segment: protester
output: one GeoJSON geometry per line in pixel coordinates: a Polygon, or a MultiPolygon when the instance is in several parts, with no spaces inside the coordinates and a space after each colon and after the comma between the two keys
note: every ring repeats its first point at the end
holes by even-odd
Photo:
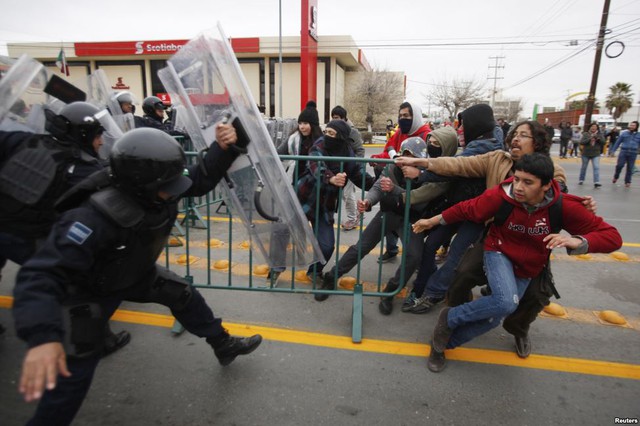
{"type": "Polygon", "coordinates": [[[615,184],[620,176],[622,170],[626,165],[625,180],[625,187],[630,189],[632,179],[633,171],[640,146],[640,133],[638,133],[638,121],[632,121],[629,125],[628,129],[622,132],[612,149],[611,155],[615,155],[616,150],[620,147],[620,152],[615,169],[615,171],[612,182],[615,184]]]}
{"type": "Polygon", "coordinates": [[[446,365],[445,349],[453,349],[498,326],[506,316],[515,311],[531,279],[540,273],[548,259],[548,250],[566,246],[568,254],[577,254],[601,252],[608,253],[618,249],[622,243],[621,236],[616,229],[581,206],[582,199],[569,195],[562,196],[560,186],[553,180],[554,166],[548,155],[535,153],[522,156],[514,165],[515,175],[476,198],[460,203],[431,218],[418,221],[413,226],[414,232],[422,232],[435,226],[465,220],[484,222],[493,217],[505,202],[513,206],[507,220],[503,224],[491,226],[484,242],[484,263],[491,292],[488,296],[454,307],[443,308],[433,332],[428,367],[431,372],[441,372],[446,365]],[[550,233],[549,208],[561,198],[562,202],[563,227],[572,235],[550,233]]]}
{"type": "Polygon", "coordinates": [[[589,162],[592,162],[594,186],[596,188],[601,187],[599,172],[599,164],[605,141],[604,136],[599,129],[597,123],[592,123],[589,127],[589,132],[584,132],[580,143],[582,147],[582,164],[578,184],[582,185],[585,179],[587,169],[589,162]]]}

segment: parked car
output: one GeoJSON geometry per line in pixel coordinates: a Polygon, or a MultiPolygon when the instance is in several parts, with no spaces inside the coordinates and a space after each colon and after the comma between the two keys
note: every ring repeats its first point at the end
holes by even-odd
{"type": "Polygon", "coordinates": [[[559,143],[560,141],[560,137],[561,133],[560,129],[554,129],[554,135],[552,139],[552,142],[555,143],[559,143]]]}

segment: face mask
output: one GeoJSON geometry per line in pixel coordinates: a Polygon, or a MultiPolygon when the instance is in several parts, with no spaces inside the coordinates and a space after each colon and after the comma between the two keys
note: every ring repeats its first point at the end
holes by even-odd
{"type": "Polygon", "coordinates": [[[325,134],[324,138],[324,142],[325,146],[328,151],[337,151],[342,145],[342,140],[334,137],[326,136],[325,134]]]}
{"type": "Polygon", "coordinates": [[[427,151],[429,158],[436,158],[441,156],[442,154],[442,147],[438,146],[435,146],[431,144],[428,144],[427,149],[427,151]]]}
{"type": "Polygon", "coordinates": [[[408,134],[410,130],[413,123],[413,119],[403,118],[398,120],[398,124],[402,134],[408,134]]]}

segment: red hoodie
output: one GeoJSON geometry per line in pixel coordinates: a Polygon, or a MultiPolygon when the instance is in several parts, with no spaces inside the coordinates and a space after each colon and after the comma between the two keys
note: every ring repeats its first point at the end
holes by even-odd
{"type": "MultiPolygon", "coordinates": [[[[550,234],[549,206],[559,199],[560,187],[554,179],[552,183],[554,198],[550,203],[530,213],[524,207],[521,203],[513,199],[509,194],[509,189],[514,177],[510,177],[499,185],[489,189],[476,198],[461,202],[444,211],[442,215],[447,224],[466,220],[481,223],[493,217],[498,211],[504,199],[515,207],[502,225],[492,225],[485,239],[484,249],[490,251],[500,251],[510,259],[514,267],[514,272],[517,277],[534,277],[538,275],[546,263],[548,254],[543,238],[550,234]]],[[[610,253],[621,247],[622,239],[616,228],[608,224],[601,218],[588,211],[582,204],[583,198],[570,194],[563,194],[562,213],[562,227],[572,235],[578,235],[588,240],[588,252],[610,253]]]]}
{"type": "Polygon", "coordinates": [[[381,158],[388,159],[390,158],[389,153],[390,150],[395,150],[400,156],[400,149],[402,142],[410,137],[419,137],[426,141],[427,134],[431,132],[430,126],[426,123],[419,127],[413,134],[403,134],[399,129],[390,137],[385,145],[384,149],[382,153],[378,154],[371,155],[371,158],[381,158]]]}

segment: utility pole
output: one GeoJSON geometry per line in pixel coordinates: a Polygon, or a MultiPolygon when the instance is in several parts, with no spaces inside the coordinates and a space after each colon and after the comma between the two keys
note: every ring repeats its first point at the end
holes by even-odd
{"type": "Polygon", "coordinates": [[[584,124],[586,129],[589,126],[595,101],[595,95],[603,47],[606,30],[608,16],[609,12],[610,0],[605,0],[604,5],[597,42],[595,59],[590,89],[586,102],[585,109],[585,119],[584,124]]]}
{"type": "Polygon", "coordinates": [[[494,69],[494,77],[487,77],[488,80],[494,80],[492,93],[491,100],[491,107],[494,108],[495,106],[495,98],[497,90],[497,79],[503,79],[503,77],[498,77],[498,69],[505,68],[503,65],[501,66],[498,65],[500,59],[505,59],[505,56],[493,56],[488,59],[495,59],[495,65],[493,66],[489,65],[489,69],[494,69]]]}

